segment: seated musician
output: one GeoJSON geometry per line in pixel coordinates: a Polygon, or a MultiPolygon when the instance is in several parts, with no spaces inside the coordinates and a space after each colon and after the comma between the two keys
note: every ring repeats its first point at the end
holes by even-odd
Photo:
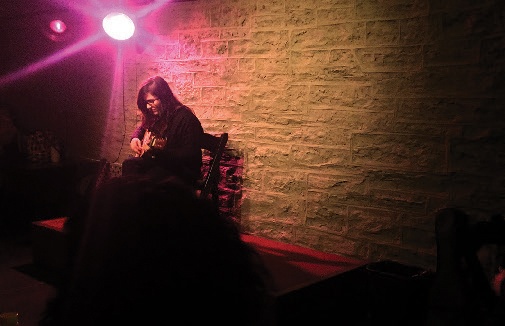
{"type": "Polygon", "coordinates": [[[137,105],[142,114],[142,122],[134,131],[129,145],[136,155],[125,160],[122,165],[122,175],[140,174],[167,175],[178,177],[182,181],[191,186],[200,178],[202,162],[202,154],[200,144],[200,138],[203,133],[203,129],[199,120],[191,109],[180,102],[174,95],[168,84],[162,77],[155,76],[146,80],[138,91],[137,105]]]}

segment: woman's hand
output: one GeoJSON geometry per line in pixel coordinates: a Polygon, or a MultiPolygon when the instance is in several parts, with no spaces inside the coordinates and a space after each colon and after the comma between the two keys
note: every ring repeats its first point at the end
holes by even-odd
{"type": "Polygon", "coordinates": [[[138,138],[133,138],[130,143],[130,146],[133,151],[136,155],[136,156],[140,156],[143,152],[142,143],[140,139],[138,138]]]}

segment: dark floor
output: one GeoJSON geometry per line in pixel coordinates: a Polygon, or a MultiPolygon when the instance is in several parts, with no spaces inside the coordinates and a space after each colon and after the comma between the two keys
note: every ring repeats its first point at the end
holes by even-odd
{"type": "MultiPolygon", "coordinates": [[[[22,228],[17,227],[12,230],[4,228],[0,231],[0,312],[17,312],[19,316],[19,325],[24,326],[37,326],[47,302],[55,293],[54,282],[57,281],[52,274],[48,273],[33,263],[32,230],[26,223],[22,228]]],[[[329,279],[315,286],[305,287],[290,291],[279,296],[278,301],[279,309],[278,326],[296,324],[302,321],[316,325],[331,317],[326,313],[336,305],[342,307],[350,304],[349,296],[343,301],[335,302],[329,292],[334,290],[340,293],[348,288],[348,280],[355,279],[355,274],[348,274],[348,276],[329,279]]],[[[293,269],[291,265],[283,261],[278,262],[270,260],[274,259],[275,254],[269,255],[269,264],[283,274],[287,273],[292,275],[283,275],[282,287],[297,287],[293,285],[298,279],[312,284],[314,276],[300,274],[301,270],[293,269]]],[[[340,313],[340,320],[345,319],[350,322],[345,325],[365,325],[364,320],[365,315],[359,315],[360,319],[355,320],[346,307],[346,314],[340,313]]],[[[294,260],[304,262],[303,255],[292,253],[294,260]]],[[[359,308],[364,312],[364,308],[359,308]]]]}
{"type": "MultiPolygon", "coordinates": [[[[335,324],[347,326],[369,326],[378,324],[420,326],[471,326],[475,325],[498,326],[504,325],[493,321],[485,323],[470,323],[460,316],[465,314],[461,311],[456,314],[451,313],[448,319],[446,311],[442,316],[431,315],[433,322],[426,322],[427,308],[425,297],[431,284],[430,280],[421,283],[390,276],[383,273],[370,273],[370,267],[378,265],[371,263],[341,274],[283,294],[278,297],[278,326],[305,325],[322,325],[335,324]],[[459,322],[447,322],[447,320],[457,320],[459,322]]],[[[48,300],[55,294],[54,281],[49,273],[45,273],[33,264],[31,231],[28,227],[11,231],[5,228],[0,228],[0,312],[18,312],[20,326],[37,326],[48,300]]],[[[289,271],[292,265],[282,267],[286,260],[271,265],[285,277],[296,276],[295,270],[289,271]]],[[[290,250],[276,252],[292,258],[298,262],[310,262],[312,266],[315,261],[308,260],[290,250]]],[[[399,268],[385,264],[377,267],[384,269],[399,268]]]]}
{"type": "MultiPolygon", "coordinates": [[[[391,296],[391,293],[403,292],[402,285],[391,280],[374,284],[387,287],[385,289],[377,287],[371,288],[366,283],[366,272],[363,267],[358,270],[352,271],[282,295],[278,299],[278,326],[302,324],[325,325],[326,321],[337,320],[343,325],[369,326],[375,324],[379,321],[389,321],[391,325],[396,325],[393,317],[408,314],[412,317],[419,318],[419,314],[412,310],[414,302],[410,299],[391,296]],[[380,311],[372,308],[380,306],[380,311]]],[[[32,251],[31,230],[25,227],[20,230],[10,232],[4,229],[0,233],[0,312],[18,312],[20,326],[36,326],[44,310],[45,304],[55,292],[50,274],[44,273],[39,267],[35,268],[32,259],[32,251]]],[[[277,263],[275,269],[282,269],[283,273],[289,270],[277,263]]],[[[410,325],[422,325],[419,320],[408,323],[410,325]]],[[[295,260],[301,260],[301,255],[294,256],[295,260]]]]}
{"type": "Polygon", "coordinates": [[[19,325],[24,326],[36,326],[44,309],[46,301],[54,294],[54,288],[48,282],[42,281],[43,277],[39,277],[40,275],[33,273],[30,236],[27,230],[17,230],[10,232],[4,229],[1,233],[0,238],[0,313],[5,312],[18,312],[19,316],[19,325]]]}

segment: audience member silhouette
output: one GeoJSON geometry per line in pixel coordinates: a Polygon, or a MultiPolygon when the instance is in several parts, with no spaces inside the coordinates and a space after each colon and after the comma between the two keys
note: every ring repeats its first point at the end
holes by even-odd
{"type": "Polygon", "coordinates": [[[269,292],[270,277],[256,251],[242,240],[235,224],[221,216],[212,204],[195,196],[193,191],[175,179],[169,178],[160,180],[141,176],[125,176],[108,180],[96,192],[89,209],[89,213],[82,234],[72,271],[64,285],[60,286],[56,295],[48,304],[39,326],[119,325],[273,325],[272,298],[269,292]]]}
{"type": "Polygon", "coordinates": [[[484,244],[496,244],[503,245],[505,241],[505,220],[500,216],[493,216],[490,221],[471,223],[469,215],[461,209],[451,208],[445,208],[437,211],[435,223],[437,247],[437,272],[430,293],[429,307],[426,326],[492,326],[505,325],[505,307],[504,302],[499,293],[493,292],[492,281],[487,277],[477,253],[484,244]]]}

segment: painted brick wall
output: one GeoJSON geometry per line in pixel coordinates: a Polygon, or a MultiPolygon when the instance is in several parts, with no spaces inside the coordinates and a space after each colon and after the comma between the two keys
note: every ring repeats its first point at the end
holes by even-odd
{"type": "Polygon", "coordinates": [[[449,206],[462,207],[478,220],[504,210],[505,116],[505,12],[502,0],[473,1],[431,0],[387,1],[353,0],[197,0],[169,4],[144,20],[150,24],[151,38],[142,40],[138,51],[124,56],[124,93],[118,95],[118,108],[124,95],[126,128],[119,116],[111,139],[117,139],[102,156],[126,158],[129,138],[124,138],[124,129],[131,131],[139,118],[134,104],[138,86],[146,77],[157,74],[166,78],[182,101],[193,108],[207,132],[226,132],[230,134],[229,149],[233,159],[225,172],[224,198],[230,214],[238,219],[244,231],[332,253],[374,260],[387,259],[434,269],[436,259],[434,215],[439,208],[449,206]]]}

